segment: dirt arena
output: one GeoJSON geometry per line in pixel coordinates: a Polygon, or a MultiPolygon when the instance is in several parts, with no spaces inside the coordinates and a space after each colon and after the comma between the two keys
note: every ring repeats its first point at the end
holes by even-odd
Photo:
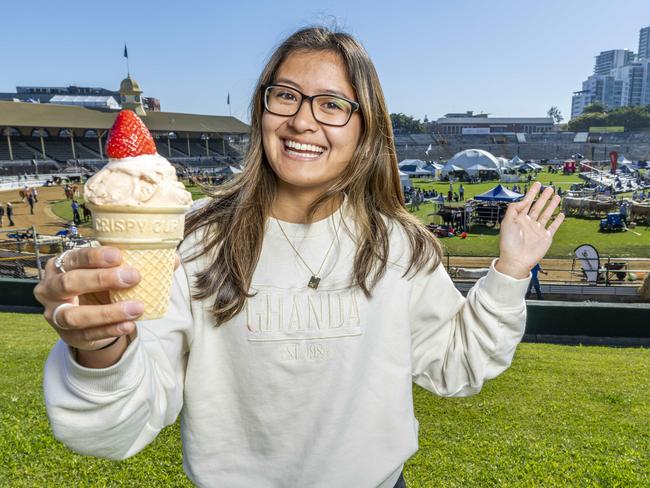
{"type": "MultiPolygon", "coordinates": [[[[34,215],[30,214],[29,205],[21,200],[18,189],[0,192],[0,204],[6,208],[6,203],[9,201],[13,204],[15,228],[22,228],[35,226],[38,233],[52,235],[64,228],[68,222],[56,216],[51,210],[50,206],[66,197],[62,186],[54,186],[52,187],[38,187],[38,201],[34,206],[34,215]]],[[[12,229],[8,224],[8,220],[5,215],[2,220],[2,231],[5,232],[12,229]]],[[[83,227],[81,231],[82,235],[90,237],[91,229],[83,227]]]]}

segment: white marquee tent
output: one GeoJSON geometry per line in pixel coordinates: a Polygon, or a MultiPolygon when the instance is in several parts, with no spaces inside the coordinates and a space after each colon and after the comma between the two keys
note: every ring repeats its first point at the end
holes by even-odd
{"type": "Polygon", "coordinates": [[[500,164],[496,157],[487,151],[479,149],[468,149],[455,154],[442,169],[442,174],[446,176],[449,172],[463,170],[469,174],[474,175],[481,171],[486,171],[490,170],[500,172],[500,164]]]}

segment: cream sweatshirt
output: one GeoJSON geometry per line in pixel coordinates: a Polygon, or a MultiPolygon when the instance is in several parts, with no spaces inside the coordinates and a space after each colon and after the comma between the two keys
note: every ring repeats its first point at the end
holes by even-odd
{"type": "Polygon", "coordinates": [[[307,286],[311,273],[295,254],[274,219],[268,220],[261,256],[252,281],[253,296],[239,315],[217,328],[209,312],[210,302],[191,299],[195,274],[206,265],[206,258],[189,262],[185,259],[204,235],[189,236],[181,246],[182,264],[175,272],[170,310],[164,319],[137,323],[138,335],[117,364],[105,369],[88,369],[76,363],[68,346],[59,340],[46,362],[44,381],[46,407],[55,437],[78,453],[120,460],[138,453],[180,415],[185,472],[200,487],[311,488],[351,487],[392,488],[405,461],[418,449],[418,424],[413,412],[412,382],[440,396],[465,396],[477,393],[485,382],[507,369],[525,329],[525,295],[529,279],[517,280],[491,269],[463,298],[442,266],[420,271],[411,279],[403,276],[409,255],[408,239],[399,225],[391,225],[390,266],[369,298],[349,283],[355,249],[353,223],[346,211],[310,225],[281,223],[289,238],[311,268],[317,271],[333,239],[335,244],[324,263],[320,285],[315,291],[307,286]],[[337,239],[338,218],[346,218],[337,239]]]}

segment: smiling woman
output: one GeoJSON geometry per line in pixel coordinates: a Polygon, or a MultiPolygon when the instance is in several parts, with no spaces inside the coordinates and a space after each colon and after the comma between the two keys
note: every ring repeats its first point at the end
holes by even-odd
{"type": "Polygon", "coordinates": [[[413,416],[412,381],[438,396],[465,396],[479,392],[484,382],[507,369],[525,329],[525,297],[531,268],[542,258],[564,216],[550,221],[559,199],[535,184],[521,202],[510,206],[501,226],[500,258],[463,298],[440,264],[441,246],[425,227],[405,209],[389,116],[375,68],[361,44],[348,34],[309,27],[293,34],[272,54],[257,83],[252,104],[250,145],[244,170],[235,179],[215,189],[189,213],[168,314],[161,319],[139,323],[127,341],[115,330],[115,321],[136,320],[139,313],[107,315],[96,300],[108,289],[125,285],[117,249],[76,250],[65,257],[65,274],[50,267],[36,294],[47,304],[79,297],[81,306],[63,309],[54,323],[50,306],[44,314],[62,336],[75,334],[89,342],[98,330],[119,338],[101,350],[74,351],[60,341],[49,356],[44,380],[46,401],[55,435],[75,451],[119,460],[139,452],[180,414],[184,445],[184,468],[198,486],[307,487],[404,487],[403,464],[417,449],[417,422],[413,416]]]}

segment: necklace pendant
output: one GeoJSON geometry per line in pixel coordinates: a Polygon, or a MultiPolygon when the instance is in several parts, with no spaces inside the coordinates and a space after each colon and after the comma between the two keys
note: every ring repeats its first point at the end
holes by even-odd
{"type": "Polygon", "coordinates": [[[307,286],[313,289],[317,289],[319,285],[321,279],[320,278],[312,275],[307,286]]]}

